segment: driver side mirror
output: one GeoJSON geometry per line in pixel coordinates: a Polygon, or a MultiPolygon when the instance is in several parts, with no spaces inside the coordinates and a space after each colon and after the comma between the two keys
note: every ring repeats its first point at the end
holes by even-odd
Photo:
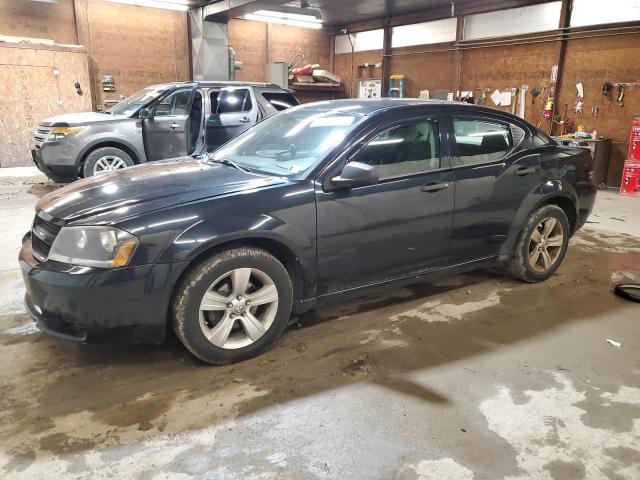
{"type": "Polygon", "coordinates": [[[142,119],[150,119],[152,118],[152,114],[150,109],[148,108],[141,108],[139,111],[139,118],[142,119]]]}
{"type": "Polygon", "coordinates": [[[370,165],[359,162],[351,162],[346,164],[339,176],[332,178],[330,182],[331,190],[346,188],[351,188],[376,184],[379,180],[379,175],[375,167],[370,165]]]}

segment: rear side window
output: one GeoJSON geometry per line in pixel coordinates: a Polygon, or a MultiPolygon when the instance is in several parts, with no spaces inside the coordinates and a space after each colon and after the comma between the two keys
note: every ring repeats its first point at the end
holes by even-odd
{"type": "Polygon", "coordinates": [[[281,111],[294,106],[298,105],[299,103],[293,94],[285,92],[263,92],[262,95],[276,110],[281,111]]]}
{"type": "Polygon", "coordinates": [[[509,126],[482,120],[458,119],[453,119],[454,132],[455,136],[455,150],[454,165],[459,166],[480,164],[493,162],[502,159],[513,145],[509,126]]]}
{"type": "Polygon", "coordinates": [[[439,134],[436,122],[419,121],[411,124],[396,127],[381,133],[361,148],[352,160],[371,165],[376,167],[381,180],[412,175],[431,171],[440,168],[439,134]]]}
{"type": "Polygon", "coordinates": [[[218,108],[217,113],[226,113],[247,112],[252,110],[253,106],[249,89],[243,88],[238,88],[236,89],[222,89],[218,95],[218,108]]]}

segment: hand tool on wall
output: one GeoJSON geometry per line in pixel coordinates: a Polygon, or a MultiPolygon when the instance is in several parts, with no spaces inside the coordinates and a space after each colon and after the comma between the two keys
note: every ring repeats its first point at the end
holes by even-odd
{"type": "Polygon", "coordinates": [[[540,87],[539,86],[535,86],[531,91],[531,97],[532,95],[531,103],[534,104],[536,99],[541,93],[542,91],[540,87]]]}
{"type": "Polygon", "coordinates": [[[618,84],[617,87],[617,93],[616,98],[619,106],[622,107],[624,106],[624,93],[625,93],[624,89],[624,85],[618,84]]]}

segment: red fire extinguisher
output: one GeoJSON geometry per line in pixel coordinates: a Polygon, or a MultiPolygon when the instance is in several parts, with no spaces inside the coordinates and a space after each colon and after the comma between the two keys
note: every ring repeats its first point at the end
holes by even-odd
{"type": "Polygon", "coordinates": [[[544,110],[543,112],[543,116],[545,119],[549,119],[552,117],[553,111],[554,99],[552,98],[548,98],[545,104],[544,110]]]}

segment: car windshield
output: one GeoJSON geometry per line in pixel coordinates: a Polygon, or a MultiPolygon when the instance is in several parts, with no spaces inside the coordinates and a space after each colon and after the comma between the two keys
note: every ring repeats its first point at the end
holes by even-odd
{"type": "Polygon", "coordinates": [[[139,91],[106,110],[106,113],[118,115],[130,115],[136,112],[151,101],[157,98],[169,88],[164,86],[162,87],[150,87],[139,91]]]}
{"type": "Polygon", "coordinates": [[[364,117],[360,114],[347,112],[324,111],[313,109],[290,109],[282,112],[264,121],[227,143],[223,147],[209,155],[210,160],[222,161],[226,159],[258,173],[288,177],[301,176],[313,167],[344,140],[347,134],[364,117]]]}

